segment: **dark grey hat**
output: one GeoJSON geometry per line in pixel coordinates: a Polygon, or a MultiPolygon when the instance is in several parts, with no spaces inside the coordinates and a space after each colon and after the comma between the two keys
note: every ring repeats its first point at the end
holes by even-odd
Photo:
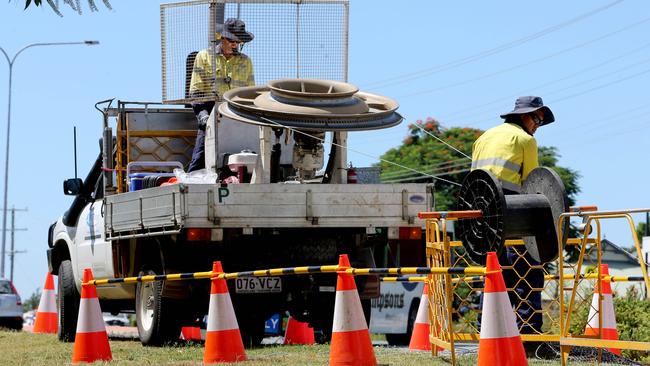
{"type": "Polygon", "coordinates": [[[504,119],[511,115],[517,115],[526,114],[542,109],[544,114],[543,123],[542,125],[545,125],[554,122],[555,118],[551,110],[546,106],[544,106],[543,101],[541,97],[533,96],[523,96],[518,98],[517,98],[514,109],[510,112],[501,115],[500,117],[504,119]]]}
{"type": "Polygon", "coordinates": [[[233,18],[228,18],[225,22],[222,27],[221,32],[221,37],[224,38],[245,43],[253,40],[254,36],[252,33],[246,31],[245,24],[242,20],[233,18]]]}

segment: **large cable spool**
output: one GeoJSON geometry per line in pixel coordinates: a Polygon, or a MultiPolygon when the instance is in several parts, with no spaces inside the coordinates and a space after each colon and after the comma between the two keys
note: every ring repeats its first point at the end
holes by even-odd
{"type": "Polygon", "coordinates": [[[283,126],[308,131],[355,131],[388,128],[399,124],[403,117],[397,113],[398,103],[389,98],[371,93],[361,92],[354,85],[337,81],[313,79],[282,79],[271,81],[265,86],[244,87],[231,90],[223,94],[224,103],[219,106],[219,112],[224,116],[238,121],[275,128],[283,126]]]}
{"type": "MultiPolygon", "coordinates": [[[[457,204],[457,210],[479,210],[483,213],[481,218],[459,220],[460,237],[470,259],[478,264],[485,264],[487,252],[492,251],[503,253],[506,239],[523,239],[528,253],[535,260],[543,264],[557,259],[559,252],[556,226],[561,213],[568,211],[569,207],[564,185],[558,174],[549,168],[539,167],[531,172],[522,186],[522,194],[505,195],[501,184],[492,173],[481,169],[473,170],[466,176],[459,193],[457,204]]],[[[568,221],[563,229],[563,244],[568,230],[568,221]]]]}

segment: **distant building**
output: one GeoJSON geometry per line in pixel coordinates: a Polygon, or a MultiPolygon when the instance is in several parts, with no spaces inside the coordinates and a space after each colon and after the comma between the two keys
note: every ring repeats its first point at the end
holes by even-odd
{"type": "MultiPolygon", "coordinates": [[[[615,276],[624,276],[643,277],[639,262],[635,250],[632,254],[627,250],[606,239],[601,240],[602,256],[602,263],[608,265],[610,275],[615,276]]],[[[636,286],[638,294],[645,295],[645,286],[643,281],[636,281],[634,282],[611,282],[612,291],[619,296],[624,296],[627,292],[629,287],[636,286]]],[[[595,250],[592,250],[585,256],[581,270],[582,274],[595,271],[595,265],[597,262],[597,254],[595,250]]],[[[543,301],[553,301],[557,295],[557,281],[552,281],[546,285],[542,295],[543,301]]],[[[582,280],[580,284],[581,293],[593,291],[595,280],[582,280]]],[[[564,280],[564,286],[569,289],[573,284],[572,280],[564,280]]],[[[564,275],[571,274],[567,270],[564,275]]],[[[566,290],[565,294],[569,294],[571,292],[566,290]]]]}
{"type": "MultiPolygon", "coordinates": [[[[643,276],[637,254],[635,249],[632,253],[623,248],[606,239],[601,240],[602,254],[602,263],[608,264],[610,276],[630,276],[641,277],[643,276]]],[[[636,286],[640,294],[645,294],[645,287],[643,282],[612,282],[612,290],[620,296],[625,295],[629,286],[636,286]]],[[[585,263],[597,263],[596,251],[592,251],[589,256],[585,259],[585,263]]]]}

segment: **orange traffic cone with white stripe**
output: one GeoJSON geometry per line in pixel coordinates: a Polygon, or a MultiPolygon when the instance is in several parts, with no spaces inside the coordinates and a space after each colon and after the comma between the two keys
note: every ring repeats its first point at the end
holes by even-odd
{"type": "MultiPolygon", "coordinates": [[[[585,335],[598,337],[600,339],[615,340],[619,339],[618,335],[610,280],[603,279],[601,282],[603,291],[599,292],[597,287],[593,296],[587,323],[585,330],[585,335]],[[599,315],[602,313],[602,335],[599,331],[599,315]],[[599,297],[602,293],[602,312],[599,309],[599,297]]],[[[609,276],[608,264],[601,264],[601,276],[609,276]]],[[[621,349],[609,348],[608,350],[614,354],[621,355],[621,349]]]]}
{"type": "Polygon", "coordinates": [[[181,332],[181,339],[188,341],[200,341],[202,340],[202,336],[200,327],[182,327],[181,332]]]}
{"type": "Polygon", "coordinates": [[[431,350],[431,343],[429,337],[429,328],[430,326],[429,313],[428,285],[425,281],[424,287],[417,314],[413,327],[412,333],[409,345],[409,350],[431,350]]]}
{"type": "MultiPolygon", "coordinates": [[[[213,278],[211,284],[211,290],[208,315],[208,319],[203,362],[208,364],[245,361],[247,359],[241,335],[228,289],[226,280],[213,278]]],[[[223,273],[221,262],[217,261],[213,263],[213,274],[223,273]]]]}
{"type": "Polygon", "coordinates": [[[498,365],[527,365],[527,360],[521,337],[518,330],[514,311],[509,299],[499,263],[495,252],[489,252],[487,256],[485,286],[483,296],[482,321],[481,325],[478,358],[477,366],[498,365]]]}
{"type": "Polygon", "coordinates": [[[311,345],[315,343],[315,340],[313,328],[309,327],[308,323],[304,322],[300,322],[296,320],[292,317],[289,317],[285,334],[284,340],[284,344],[303,345],[311,345]]]}
{"type": "MultiPolygon", "coordinates": [[[[104,361],[108,361],[112,360],[112,355],[104,322],[95,285],[82,285],[82,289],[79,310],[75,340],[72,359],[72,364],[85,363],[91,363],[99,360],[104,361]]],[[[84,268],[83,283],[93,280],[92,269],[84,268]]]]}
{"type": "MultiPolygon", "coordinates": [[[[377,364],[369,333],[353,275],[339,272],[337,282],[334,314],[330,354],[330,366],[373,366],[377,364]]],[[[346,254],[339,256],[339,267],[350,268],[350,263],[346,254]]]]}
{"type": "Polygon", "coordinates": [[[58,329],[58,317],[56,303],[56,296],[54,288],[54,283],[52,274],[48,272],[39,304],[33,329],[33,333],[57,333],[58,329]]]}

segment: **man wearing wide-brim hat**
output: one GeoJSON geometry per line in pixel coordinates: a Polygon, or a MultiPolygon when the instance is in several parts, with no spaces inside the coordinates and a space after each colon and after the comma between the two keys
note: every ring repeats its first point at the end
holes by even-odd
{"type": "MultiPolygon", "coordinates": [[[[513,110],[500,116],[505,120],[503,124],[489,129],[478,138],[473,145],[472,158],[472,169],[483,169],[492,172],[502,184],[505,194],[518,194],[521,190],[521,185],[531,171],[538,167],[538,150],[536,141],[533,136],[538,128],[553,122],[555,119],[551,109],[544,105],[541,97],[533,96],[524,96],[517,99],[513,110]]],[[[503,266],[513,266],[502,271],[507,288],[513,288],[516,295],[509,290],[510,301],[517,310],[517,322],[522,333],[541,333],[542,323],[541,304],[541,292],[531,290],[535,288],[540,289],[544,287],[544,278],[542,268],[531,269],[530,265],[540,265],[527,254],[524,261],[513,247],[507,247],[505,254],[500,260],[503,266]]]]}
{"type": "Polygon", "coordinates": [[[244,21],[238,19],[228,18],[220,28],[216,36],[220,43],[214,50],[204,49],[197,54],[194,62],[189,91],[191,97],[197,100],[192,106],[199,124],[199,129],[194,149],[188,171],[192,171],[205,168],[204,142],[205,138],[205,127],[216,100],[220,100],[222,95],[228,90],[240,87],[255,85],[253,69],[251,59],[239,50],[244,44],[253,40],[254,35],[246,30],[244,21]]]}

